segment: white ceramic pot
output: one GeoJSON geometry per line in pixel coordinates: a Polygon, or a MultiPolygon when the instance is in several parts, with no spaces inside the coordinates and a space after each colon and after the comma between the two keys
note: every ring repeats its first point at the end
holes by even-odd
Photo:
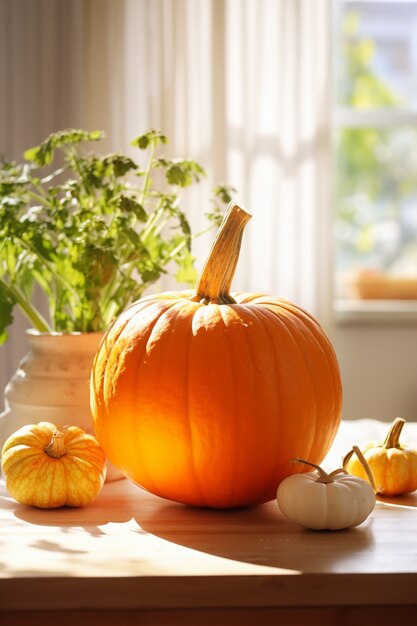
{"type": "MultiPolygon", "coordinates": [[[[94,435],[93,422],[90,410],[89,380],[94,357],[104,333],[40,333],[34,330],[27,330],[29,351],[19,364],[18,369],[5,388],[5,410],[0,416],[0,449],[7,438],[22,426],[48,420],[58,426],[75,425],[94,435]]],[[[121,473],[108,462],[107,467],[107,480],[111,481],[122,477],[121,473]]]]}

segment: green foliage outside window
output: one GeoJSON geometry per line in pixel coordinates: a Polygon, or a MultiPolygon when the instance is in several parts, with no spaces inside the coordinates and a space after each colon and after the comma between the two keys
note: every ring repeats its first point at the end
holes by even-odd
{"type": "MultiPolygon", "coordinates": [[[[358,267],[375,267],[388,271],[409,268],[417,257],[416,234],[403,210],[409,205],[409,211],[417,211],[417,132],[409,126],[404,125],[391,128],[368,127],[364,128],[345,127],[340,130],[337,138],[336,215],[336,235],[338,242],[337,266],[342,271],[358,267]]],[[[402,105],[401,97],[372,72],[372,64],[375,54],[375,41],[360,36],[360,18],[357,12],[351,11],[346,14],[343,37],[342,62],[345,71],[339,86],[339,100],[344,106],[362,111],[399,109],[402,105]]]]}

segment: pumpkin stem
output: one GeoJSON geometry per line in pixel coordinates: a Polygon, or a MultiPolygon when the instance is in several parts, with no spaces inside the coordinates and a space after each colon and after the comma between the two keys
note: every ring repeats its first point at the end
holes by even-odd
{"type": "Polygon", "coordinates": [[[342,474],[347,475],[348,473],[343,467],[332,471],[329,475],[329,478],[333,478],[335,476],[339,474],[342,474]]]}
{"type": "Polygon", "coordinates": [[[368,480],[376,494],[378,491],[375,484],[373,475],[370,467],[365,457],[362,452],[358,446],[354,445],[350,451],[346,454],[343,460],[343,467],[346,468],[347,464],[354,453],[355,453],[363,467],[367,476],[368,480]]]}
{"type": "Polygon", "coordinates": [[[59,458],[66,454],[66,449],[64,445],[64,434],[58,430],[54,430],[51,440],[48,445],[43,450],[50,456],[54,458],[59,458]]]}
{"type": "Polygon", "coordinates": [[[192,300],[206,304],[212,303],[223,304],[236,303],[230,295],[230,290],[238,260],[244,228],[251,215],[235,203],[230,203],[216,236],[209,254],[196,285],[196,293],[192,300]]]}
{"type": "Polygon", "coordinates": [[[333,477],[336,473],[342,472],[347,473],[342,468],[335,470],[329,474],[320,466],[316,464],[299,458],[296,458],[292,461],[305,464],[310,466],[316,469],[319,475],[317,482],[328,484],[334,482],[333,477]]]}
{"type": "Polygon", "coordinates": [[[399,439],[400,435],[403,427],[405,423],[405,420],[399,417],[397,417],[392,424],[384,441],[382,447],[387,449],[392,448],[400,448],[399,439]]]}

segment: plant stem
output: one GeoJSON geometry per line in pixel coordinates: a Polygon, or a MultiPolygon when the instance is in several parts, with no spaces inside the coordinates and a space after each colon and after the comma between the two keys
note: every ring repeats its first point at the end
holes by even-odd
{"type": "Polygon", "coordinates": [[[74,289],[72,285],[69,283],[57,272],[52,263],[51,263],[35,248],[32,245],[21,238],[19,240],[24,247],[35,255],[44,266],[49,270],[56,281],[64,287],[80,302],[80,297],[78,292],[74,289]]]}
{"type": "Polygon", "coordinates": [[[52,329],[43,317],[25,297],[17,287],[7,284],[4,280],[0,278],[0,286],[20,307],[22,311],[29,321],[30,321],[34,328],[40,332],[51,332],[52,329]]]}
{"type": "Polygon", "coordinates": [[[317,464],[298,458],[296,458],[292,461],[308,465],[314,468],[318,473],[320,477],[316,480],[321,483],[328,484],[334,482],[333,478],[334,474],[342,470],[336,470],[330,475],[317,464]]]}
{"type": "Polygon", "coordinates": [[[185,240],[184,240],[176,246],[170,253],[167,257],[167,259],[171,259],[173,258],[186,246],[188,242],[185,240]]]}
{"type": "Polygon", "coordinates": [[[347,470],[348,464],[354,453],[357,457],[362,466],[367,477],[368,481],[371,485],[376,494],[378,490],[376,488],[372,472],[370,467],[364,455],[358,446],[354,445],[352,448],[345,456],[342,463],[344,469],[347,470]]]}
{"type": "Polygon", "coordinates": [[[364,469],[367,476],[368,480],[372,487],[375,493],[377,493],[377,491],[372,472],[369,465],[364,456],[362,452],[359,448],[358,446],[354,445],[352,449],[358,458],[364,469]]]}
{"type": "Polygon", "coordinates": [[[230,295],[230,290],[239,256],[244,227],[252,216],[235,203],[231,203],[224,217],[217,234],[196,286],[196,294],[192,300],[204,303],[230,304],[235,302],[230,295]]]}
{"type": "MultiPolygon", "coordinates": [[[[184,240],[174,248],[168,256],[167,258],[170,259],[175,257],[177,253],[181,251],[187,244],[188,242],[184,240]]],[[[208,232],[213,229],[213,225],[212,225],[202,231],[200,231],[194,235],[191,235],[191,240],[192,240],[207,233],[208,232]]]]}
{"type": "Polygon", "coordinates": [[[159,202],[154,211],[149,217],[141,236],[141,240],[145,243],[147,239],[151,233],[154,226],[161,218],[164,214],[164,210],[161,205],[161,202],[159,202]]]}
{"type": "Polygon", "coordinates": [[[39,195],[41,194],[34,192],[36,191],[28,191],[27,193],[29,198],[33,199],[35,201],[43,203],[41,204],[51,206],[51,204],[44,195],[39,195]]]}
{"type": "Polygon", "coordinates": [[[141,194],[141,203],[144,207],[145,199],[147,194],[150,178],[154,156],[155,150],[155,146],[152,142],[150,146],[150,151],[147,166],[145,172],[143,184],[141,194]]]}
{"type": "Polygon", "coordinates": [[[58,430],[54,430],[52,437],[48,445],[44,449],[44,450],[48,456],[58,459],[66,454],[67,451],[64,444],[64,434],[58,430]]]}

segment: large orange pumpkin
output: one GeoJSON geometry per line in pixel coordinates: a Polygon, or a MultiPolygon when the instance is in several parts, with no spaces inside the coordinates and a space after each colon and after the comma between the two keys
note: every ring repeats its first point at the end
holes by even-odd
{"type": "Polygon", "coordinates": [[[275,498],[278,484],[290,474],[304,469],[291,461],[298,456],[319,464],[330,447],[340,423],[342,396],[340,374],[334,351],[317,320],[294,304],[263,295],[243,293],[230,294],[230,287],[238,258],[243,229],[250,215],[234,203],[227,211],[195,291],[168,292],[142,298],[121,315],[108,330],[97,353],[92,373],[91,397],[97,437],[110,461],[135,483],[157,495],[191,505],[225,508],[260,503],[275,498]]]}

